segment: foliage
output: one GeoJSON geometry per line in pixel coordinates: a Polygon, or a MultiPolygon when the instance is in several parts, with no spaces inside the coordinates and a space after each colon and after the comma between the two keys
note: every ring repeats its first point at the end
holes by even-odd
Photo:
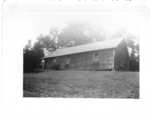
{"type": "Polygon", "coordinates": [[[120,70],[136,71],[139,71],[139,44],[135,43],[132,39],[131,41],[131,38],[127,38],[125,41],[120,44],[116,50],[115,65],[115,69],[120,70]],[[128,56],[125,56],[126,55],[128,56]]]}
{"type": "Polygon", "coordinates": [[[115,69],[119,71],[128,71],[129,69],[129,58],[128,53],[127,46],[125,41],[122,41],[118,46],[116,49],[115,56],[115,69]]]}
{"type": "Polygon", "coordinates": [[[132,48],[131,49],[130,58],[129,66],[130,66],[129,70],[132,71],[139,71],[139,55],[140,57],[139,52],[139,44],[137,44],[133,41],[131,40],[127,40],[128,47],[132,48]]]}
{"type": "Polygon", "coordinates": [[[24,62],[23,60],[24,68],[24,72],[33,72],[40,68],[41,68],[41,60],[44,55],[43,52],[42,48],[41,48],[39,43],[36,43],[33,48],[25,48],[24,51],[24,62]]]}
{"type": "MultiPolygon", "coordinates": [[[[24,72],[31,72],[36,71],[36,70],[41,68],[41,61],[44,56],[45,52],[54,51],[59,48],[69,47],[74,46],[80,45],[93,42],[94,41],[100,41],[105,40],[105,35],[104,35],[100,32],[103,30],[96,30],[89,24],[81,22],[72,22],[68,24],[63,28],[61,29],[56,28],[52,28],[49,33],[50,34],[44,35],[40,35],[37,39],[32,48],[31,43],[31,41],[29,41],[27,45],[24,48],[24,72]]],[[[119,45],[120,50],[118,49],[116,50],[118,54],[118,60],[115,61],[117,69],[127,70],[128,69],[132,71],[138,71],[139,69],[139,45],[134,43],[131,39],[131,38],[135,38],[135,37],[131,35],[127,37],[127,45],[124,44],[126,43],[121,43],[123,44],[119,45]],[[124,54],[128,54],[126,46],[130,47],[132,50],[130,55],[129,58],[126,58],[122,55],[124,54]],[[120,60],[124,59],[129,60],[129,66],[126,66],[126,63],[121,63],[121,61],[120,60]]],[[[122,32],[118,33],[116,33],[118,34],[113,36],[115,37],[122,36],[122,32]]],[[[55,69],[59,69],[60,66],[54,66],[55,69]]]]}
{"type": "Polygon", "coordinates": [[[81,22],[72,22],[65,27],[63,29],[59,35],[58,36],[58,45],[61,47],[69,47],[73,46],[80,45],[92,42],[96,40],[101,40],[105,38],[101,36],[100,33],[95,31],[89,24],[81,22]]]}
{"type": "Polygon", "coordinates": [[[130,67],[130,71],[139,71],[139,56],[135,56],[133,52],[130,57],[130,64],[129,62],[130,67]]]}
{"type": "Polygon", "coordinates": [[[42,35],[37,38],[38,42],[37,42],[40,47],[43,48],[44,48],[48,50],[53,50],[53,51],[57,49],[57,44],[54,39],[51,38],[50,35],[47,35],[45,36],[42,35]]]}
{"type": "Polygon", "coordinates": [[[89,25],[89,24],[81,22],[72,22],[68,24],[63,28],[61,29],[56,28],[52,28],[49,33],[50,34],[44,35],[40,35],[37,39],[37,43],[42,47],[40,48],[44,48],[49,51],[54,51],[59,48],[69,47],[74,46],[80,45],[88,43],[95,41],[100,41],[105,39],[105,37],[98,31],[94,30],[94,28],[89,25]]]}

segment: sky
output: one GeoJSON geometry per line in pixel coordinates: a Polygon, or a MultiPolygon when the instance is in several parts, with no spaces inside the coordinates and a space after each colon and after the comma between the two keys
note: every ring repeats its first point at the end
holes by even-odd
{"type": "Polygon", "coordinates": [[[89,22],[98,30],[102,28],[109,34],[111,35],[119,31],[131,33],[136,36],[139,37],[134,41],[139,41],[141,31],[143,28],[143,23],[145,23],[144,15],[142,9],[134,8],[135,9],[117,7],[113,8],[107,7],[100,7],[96,4],[92,5],[87,4],[79,5],[73,5],[51,4],[24,4],[13,2],[15,3],[6,3],[4,6],[4,16],[3,14],[5,28],[4,29],[6,37],[11,38],[18,38],[23,45],[25,45],[26,44],[28,40],[32,40],[34,43],[36,39],[40,34],[48,34],[50,30],[50,28],[55,27],[62,27],[67,23],[72,21],[76,21],[89,22]]]}

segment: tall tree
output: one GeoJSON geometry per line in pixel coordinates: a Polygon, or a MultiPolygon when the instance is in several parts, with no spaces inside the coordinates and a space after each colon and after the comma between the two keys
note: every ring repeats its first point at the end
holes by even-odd
{"type": "Polygon", "coordinates": [[[119,71],[125,71],[129,70],[129,58],[130,60],[128,53],[127,45],[124,39],[118,46],[116,49],[115,54],[115,61],[113,62],[115,62],[114,66],[115,64],[115,69],[119,71]]]}
{"type": "Polygon", "coordinates": [[[58,47],[56,40],[49,35],[44,35],[46,36],[40,35],[42,36],[39,36],[37,40],[38,40],[38,43],[41,48],[46,48],[46,49],[51,51],[52,49],[52,51],[57,49],[58,47]]]}
{"type": "Polygon", "coordinates": [[[41,45],[40,44],[38,40],[31,49],[30,45],[29,47],[29,44],[26,45],[24,49],[23,61],[24,67],[24,72],[33,72],[37,69],[40,69],[41,67],[41,61],[44,56],[43,50],[41,45]]]}
{"type": "Polygon", "coordinates": [[[72,22],[70,23],[64,27],[58,37],[58,43],[60,47],[69,47],[73,46],[80,45],[92,42],[96,40],[100,40],[101,38],[101,41],[104,37],[101,36],[99,32],[96,32],[90,24],[81,22],[72,22]]]}
{"type": "Polygon", "coordinates": [[[133,40],[129,39],[128,38],[127,43],[129,48],[131,48],[130,57],[130,70],[133,71],[139,71],[139,55],[140,57],[139,52],[139,44],[136,44],[133,40]]]}

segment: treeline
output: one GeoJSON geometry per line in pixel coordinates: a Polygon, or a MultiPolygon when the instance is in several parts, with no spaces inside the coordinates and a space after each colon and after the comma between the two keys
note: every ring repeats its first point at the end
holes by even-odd
{"type": "MultiPolygon", "coordinates": [[[[23,59],[24,68],[24,72],[37,72],[41,71],[42,66],[41,62],[43,57],[44,57],[44,49],[48,51],[54,51],[59,48],[69,47],[89,43],[96,41],[101,41],[106,39],[106,34],[101,32],[103,32],[103,29],[96,31],[90,24],[84,23],[70,23],[61,29],[56,28],[52,28],[49,33],[49,34],[45,35],[41,35],[36,39],[38,40],[32,46],[31,41],[29,41],[27,45],[24,47],[23,52],[24,56],[23,54],[24,61],[23,59]]],[[[129,38],[128,45],[131,49],[130,60],[130,70],[133,71],[138,71],[139,69],[139,47],[138,43],[137,45],[132,41],[129,38]]],[[[120,33],[119,35],[121,35],[120,33]]]]}
{"type": "Polygon", "coordinates": [[[105,35],[102,33],[102,30],[98,31],[95,30],[90,24],[81,22],[71,22],[63,28],[61,29],[56,28],[52,28],[49,33],[50,34],[44,35],[40,35],[37,39],[36,43],[32,46],[30,40],[28,43],[24,48],[24,72],[31,72],[40,71],[41,65],[41,61],[44,56],[44,49],[48,51],[54,51],[59,48],[69,47],[83,44],[90,43],[94,41],[100,41],[105,39],[105,35]]]}

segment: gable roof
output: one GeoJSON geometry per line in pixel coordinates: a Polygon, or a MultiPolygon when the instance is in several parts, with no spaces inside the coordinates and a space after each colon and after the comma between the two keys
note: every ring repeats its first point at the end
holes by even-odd
{"type": "Polygon", "coordinates": [[[52,52],[48,52],[48,53],[44,58],[54,57],[68,55],[80,53],[92,51],[101,50],[107,49],[116,48],[118,44],[122,41],[122,38],[116,38],[118,39],[113,39],[97,42],[96,42],[88,44],[81,45],[77,46],[64,48],[58,49],[57,50],[52,52]]]}

